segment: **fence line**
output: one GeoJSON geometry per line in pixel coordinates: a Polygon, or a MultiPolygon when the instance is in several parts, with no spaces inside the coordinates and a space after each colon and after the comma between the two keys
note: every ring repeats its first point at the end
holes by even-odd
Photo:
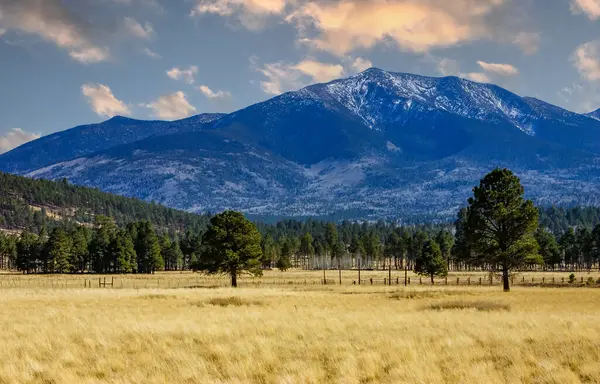
{"type": "MultiPolygon", "coordinates": [[[[491,273],[486,276],[450,276],[443,278],[435,278],[432,284],[430,277],[408,275],[406,271],[387,271],[375,277],[366,275],[370,271],[346,270],[331,270],[325,272],[325,277],[317,270],[313,276],[290,276],[279,275],[275,277],[240,277],[237,282],[241,286],[313,286],[317,285],[346,286],[358,285],[375,286],[459,286],[463,287],[474,286],[502,286],[502,279],[491,273]]],[[[0,289],[21,288],[44,288],[57,289],[66,288],[127,289],[172,289],[214,287],[226,287],[230,285],[229,279],[225,277],[214,277],[203,275],[197,275],[181,277],[166,274],[161,276],[149,276],[137,275],[121,276],[117,275],[113,276],[74,275],[70,277],[63,276],[59,277],[39,275],[21,276],[8,275],[0,276],[0,289]]],[[[600,278],[584,277],[579,276],[575,279],[563,276],[545,276],[540,273],[535,276],[515,275],[511,276],[511,286],[533,286],[556,287],[581,286],[600,287],[600,278]]]]}

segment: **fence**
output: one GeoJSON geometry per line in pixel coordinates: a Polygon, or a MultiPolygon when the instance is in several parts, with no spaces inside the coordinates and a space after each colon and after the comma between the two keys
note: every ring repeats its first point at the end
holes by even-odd
{"type": "MultiPolygon", "coordinates": [[[[319,285],[356,286],[481,286],[502,286],[502,280],[500,276],[492,274],[451,275],[445,278],[435,278],[433,283],[429,277],[418,276],[408,271],[395,271],[324,270],[326,271],[309,271],[265,272],[264,276],[255,278],[244,276],[238,278],[238,285],[250,287],[271,286],[315,286],[319,285]]],[[[0,289],[17,288],[46,288],[57,289],[61,288],[140,289],[164,289],[230,287],[230,280],[225,276],[208,276],[200,274],[185,273],[179,274],[162,273],[154,275],[114,275],[110,276],[76,275],[0,275],[0,289]]],[[[511,286],[545,286],[552,287],[581,286],[600,287],[600,274],[579,276],[572,281],[567,274],[548,274],[536,271],[536,273],[511,276],[511,286]]]]}

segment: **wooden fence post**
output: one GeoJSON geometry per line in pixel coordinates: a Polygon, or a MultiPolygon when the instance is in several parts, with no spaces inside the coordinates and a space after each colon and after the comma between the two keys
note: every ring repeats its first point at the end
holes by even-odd
{"type": "Polygon", "coordinates": [[[460,285],[460,279],[461,278],[457,277],[457,286],[460,285]]]}
{"type": "Polygon", "coordinates": [[[388,282],[391,287],[392,283],[391,274],[392,269],[391,266],[391,261],[389,264],[388,282]]]}
{"type": "Polygon", "coordinates": [[[482,285],[482,279],[480,276],[479,281],[479,285],[482,285]]]}
{"type": "Polygon", "coordinates": [[[359,257],[358,262],[358,284],[361,285],[361,261],[359,257]]]}
{"type": "Polygon", "coordinates": [[[422,279],[420,276],[419,280],[419,284],[422,285],[422,279]]]}

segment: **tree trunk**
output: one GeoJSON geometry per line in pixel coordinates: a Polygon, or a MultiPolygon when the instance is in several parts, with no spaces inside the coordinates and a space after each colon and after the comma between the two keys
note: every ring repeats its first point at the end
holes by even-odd
{"type": "Polygon", "coordinates": [[[502,278],[503,276],[503,284],[504,292],[510,292],[510,285],[509,276],[509,272],[507,268],[504,268],[502,278]]]}
{"type": "Polygon", "coordinates": [[[237,273],[236,271],[232,271],[231,274],[231,279],[232,287],[236,288],[237,286],[237,273]]]}
{"type": "Polygon", "coordinates": [[[431,284],[434,285],[434,274],[431,274],[430,278],[431,276],[431,284]]]}

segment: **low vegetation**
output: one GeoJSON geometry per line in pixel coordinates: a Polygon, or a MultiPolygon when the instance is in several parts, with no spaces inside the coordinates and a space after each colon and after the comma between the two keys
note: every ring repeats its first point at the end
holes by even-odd
{"type": "Polygon", "coordinates": [[[250,288],[202,290],[63,289],[59,290],[24,289],[4,290],[0,296],[1,383],[27,383],[267,383],[276,382],[353,383],[595,383],[600,376],[600,308],[600,290],[584,288],[577,289],[515,288],[509,296],[490,288],[410,288],[412,300],[390,300],[390,294],[402,295],[406,290],[396,287],[312,287],[250,288]],[[447,301],[462,303],[459,309],[437,308],[447,301]],[[509,312],[495,303],[511,307],[509,312]]]}

